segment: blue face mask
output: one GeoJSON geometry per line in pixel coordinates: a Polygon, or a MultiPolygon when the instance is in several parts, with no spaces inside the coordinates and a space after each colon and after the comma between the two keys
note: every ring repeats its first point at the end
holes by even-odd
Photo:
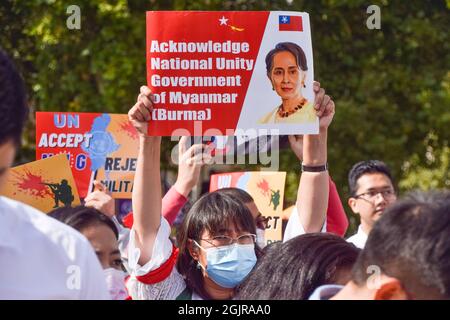
{"type": "Polygon", "coordinates": [[[236,243],[228,246],[215,247],[204,249],[196,242],[197,245],[207,253],[207,262],[206,271],[209,278],[222,287],[227,288],[233,288],[240,284],[250,272],[253,268],[257,261],[254,244],[241,245],[236,243]]]}

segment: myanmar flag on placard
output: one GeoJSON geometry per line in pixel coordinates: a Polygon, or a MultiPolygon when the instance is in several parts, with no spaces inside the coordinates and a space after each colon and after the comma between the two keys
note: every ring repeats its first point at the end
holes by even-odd
{"type": "Polygon", "coordinates": [[[279,31],[303,31],[302,17],[300,16],[299,16],[280,15],[279,18],[279,31]]]}

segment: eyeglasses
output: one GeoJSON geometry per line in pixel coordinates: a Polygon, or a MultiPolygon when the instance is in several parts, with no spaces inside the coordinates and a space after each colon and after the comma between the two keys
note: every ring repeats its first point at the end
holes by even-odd
{"type": "Polygon", "coordinates": [[[368,192],[362,193],[353,197],[357,199],[360,198],[361,198],[368,201],[374,201],[378,195],[379,194],[381,194],[382,195],[384,199],[390,200],[394,198],[396,195],[395,191],[392,189],[386,189],[384,190],[372,190],[368,192]]]}
{"type": "Polygon", "coordinates": [[[222,235],[216,236],[210,239],[199,239],[205,241],[210,244],[217,247],[230,245],[235,242],[239,244],[245,245],[248,244],[254,244],[256,241],[256,235],[254,234],[245,234],[236,238],[228,237],[230,236],[222,235]]]}

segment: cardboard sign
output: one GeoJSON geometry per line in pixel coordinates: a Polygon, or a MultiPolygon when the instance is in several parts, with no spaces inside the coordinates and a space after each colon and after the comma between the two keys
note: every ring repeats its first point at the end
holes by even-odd
{"type": "Polygon", "coordinates": [[[70,166],[66,155],[61,154],[50,158],[32,162],[19,166],[10,169],[5,186],[0,192],[0,194],[18,201],[25,203],[38,209],[45,213],[49,213],[52,209],[65,206],[73,206],[80,205],[80,200],[70,166]]]}
{"type": "Polygon", "coordinates": [[[236,135],[240,136],[292,134],[318,133],[318,121],[313,108],[314,96],[313,89],[314,71],[309,17],[307,13],[293,12],[256,12],[148,11],[147,16],[146,54],[147,62],[147,81],[154,94],[155,107],[151,114],[149,134],[167,136],[171,135],[218,136],[236,135]]]}
{"type": "Polygon", "coordinates": [[[127,115],[115,114],[87,113],[41,112],[36,112],[36,159],[42,159],[63,153],[68,155],[70,163],[80,196],[84,198],[91,189],[93,180],[98,180],[105,184],[114,198],[131,198],[134,175],[137,159],[139,141],[137,132],[129,121],[127,115]]]}
{"type": "Polygon", "coordinates": [[[265,237],[267,244],[282,240],[282,224],[281,217],[283,209],[283,204],[285,184],[286,172],[262,172],[236,172],[211,175],[210,184],[210,192],[224,188],[232,187],[241,189],[247,191],[253,198],[257,207],[263,216],[268,217],[268,225],[265,233],[265,237]]]}

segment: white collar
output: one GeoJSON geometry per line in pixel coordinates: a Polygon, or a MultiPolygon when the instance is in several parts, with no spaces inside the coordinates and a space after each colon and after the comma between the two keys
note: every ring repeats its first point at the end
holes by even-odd
{"type": "Polygon", "coordinates": [[[361,249],[363,249],[367,240],[368,236],[363,230],[361,226],[362,225],[359,225],[357,233],[346,240],[351,243],[352,243],[357,247],[361,249]]]}
{"type": "Polygon", "coordinates": [[[367,240],[368,236],[364,230],[363,229],[361,223],[358,228],[358,230],[356,234],[360,237],[361,237],[361,239],[367,240]]]}

